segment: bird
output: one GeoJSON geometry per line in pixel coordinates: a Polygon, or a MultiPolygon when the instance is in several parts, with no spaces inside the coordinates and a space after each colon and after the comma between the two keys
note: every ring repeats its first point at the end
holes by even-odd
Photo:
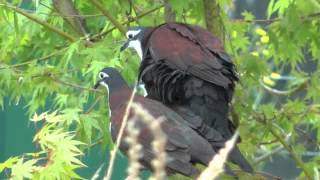
{"type": "MultiPolygon", "coordinates": [[[[141,60],[139,70],[138,80],[144,83],[147,93],[147,97],[160,101],[176,111],[179,115],[184,115],[191,112],[202,119],[206,125],[218,131],[224,140],[216,142],[212,141],[212,146],[217,150],[221,149],[226,141],[231,138],[235,131],[236,127],[229,118],[229,109],[236,83],[239,79],[235,66],[231,58],[225,51],[221,41],[206,30],[198,26],[181,23],[172,22],[170,23],[165,23],[155,27],[131,27],[126,34],[127,40],[125,44],[120,48],[120,51],[130,48],[134,48],[141,60]]],[[[252,173],[253,169],[249,162],[245,159],[237,146],[235,145],[228,158],[232,163],[236,164],[242,169],[247,172],[252,173]]],[[[198,129],[199,134],[205,134],[205,131],[198,129]]],[[[242,140],[239,138],[238,143],[242,140]]]]}
{"type": "MultiPolygon", "coordinates": [[[[155,121],[159,121],[161,128],[167,139],[165,149],[167,156],[166,171],[168,175],[178,173],[186,176],[195,178],[199,176],[199,171],[194,164],[199,163],[208,166],[209,163],[216,154],[216,152],[208,141],[191,128],[192,124],[188,123],[188,120],[185,120],[173,110],[169,108],[162,103],[161,102],[138,95],[135,95],[133,101],[135,103],[141,104],[144,110],[149,112],[153,116],[155,121]],[[159,117],[161,117],[161,121],[160,123],[159,117]]],[[[94,87],[96,89],[100,86],[106,87],[109,95],[109,105],[112,116],[111,117],[111,132],[112,140],[115,142],[124,116],[126,107],[128,104],[131,94],[133,90],[128,85],[121,75],[120,72],[113,68],[108,67],[103,69],[99,73],[99,79],[94,87]]],[[[152,170],[151,161],[154,156],[151,146],[151,142],[153,141],[152,134],[146,124],[139,124],[139,130],[138,141],[143,146],[142,151],[142,155],[139,161],[143,166],[151,170],[152,170]]],[[[127,142],[121,141],[119,149],[126,154],[129,148],[127,142]]],[[[225,165],[226,171],[229,175],[236,175],[225,165]]],[[[129,112],[128,122],[132,121],[133,113],[129,112]]],[[[126,131],[122,139],[125,139],[127,135],[126,131]]]]}

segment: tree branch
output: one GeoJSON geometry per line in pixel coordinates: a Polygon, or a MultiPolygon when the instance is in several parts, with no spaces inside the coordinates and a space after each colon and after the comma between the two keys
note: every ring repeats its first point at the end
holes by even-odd
{"type": "MultiPolygon", "coordinates": [[[[251,20],[237,19],[231,20],[237,22],[254,23],[265,23],[270,24],[274,22],[280,21],[284,18],[276,17],[278,18],[264,19],[255,19],[251,20]]],[[[320,12],[315,12],[317,13],[313,13],[303,16],[300,17],[300,20],[308,20],[308,19],[320,16],[320,12]]]]}
{"type": "Polygon", "coordinates": [[[72,28],[80,35],[83,36],[85,36],[90,33],[89,32],[87,27],[86,24],[84,17],[80,16],[79,15],[78,11],[75,6],[73,2],[70,0],[53,0],[53,5],[58,12],[63,15],[64,20],[69,23],[72,28]],[[77,15],[73,17],[67,17],[71,15],[77,15]]]}
{"type": "Polygon", "coordinates": [[[125,27],[114,18],[109,12],[109,11],[106,10],[101,3],[96,0],[90,0],[96,7],[98,9],[105,15],[118,30],[124,35],[125,35],[127,31],[125,27]]]}
{"type": "MultiPolygon", "coordinates": [[[[141,18],[158,10],[164,7],[164,5],[160,5],[152,9],[142,13],[137,16],[122,23],[120,24],[124,25],[130,22],[136,21],[136,20],[141,18]]],[[[116,29],[116,27],[113,27],[108,30],[95,35],[91,37],[91,40],[95,41],[99,38],[101,38],[101,37],[106,35],[116,29]]]]}
{"type": "MultiPolygon", "coordinates": [[[[296,162],[299,167],[301,168],[307,178],[311,180],[312,179],[313,179],[311,174],[309,172],[307,168],[304,164],[304,163],[297,154],[292,146],[286,143],[286,140],[280,135],[276,132],[274,124],[270,124],[272,125],[271,128],[269,128],[270,133],[280,142],[283,146],[291,155],[296,162]]],[[[256,119],[257,117],[258,122],[262,123],[265,125],[268,123],[266,118],[264,114],[255,114],[256,119]]]]}
{"type": "Polygon", "coordinates": [[[10,5],[7,3],[5,4],[0,4],[0,6],[2,6],[6,8],[10,9],[22,15],[35,22],[56,33],[68,40],[72,42],[77,40],[75,38],[63,31],[53,26],[45,21],[44,21],[33,15],[17,7],[10,5]]]}
{"type": "Polygon", "coordinates": [[[68,82],[66,82],[56,78],[48,76],[50,79],[57,83],[65,85],[71,87],[78,89],[83,90],[94,92],[103,94],[103,92],[97,89],[95,89],[88,87],[79,86],[79,85],[68,82]]]}
{"type": "Polygon", "coordinates": [[[221,9],[217,3],[216,0],[203,0],[204,11],[204,15],[207,29],[213,34],[218,37],[218,38],[224,42],[225,36],[224,27],[223,22],[221,16],[221,9]]]}
{"type": "Polygon", "coordinates": [[[169,0],[164,0],[164,8],[165,6],[164,12],[165,18],[165,22],[175,22],[176,20],[176,14],[173,10],[170,3],[169,4],[169,0]]]}
{"type": "Polygon", "coordinates": [[[32,63],[37,62],[48,60],[50,60],[48,59],[62,52],[68,48],[63,48],[65,49],[62,49],[58,51],[57,51],[45,56],[33,59],[22,63],[11,65],[6,66],[2,67],[0,67],[0,70],[4,69],[8,69],[15,68],[27,65],[32,63]]]}
{"type": "Polygon", "coordinates": [[[270,131],[273,136],[278,139],[278,140],[291,155],[298,165],[302,170],[307,178],[311,180],[313,176],[310,174],[307,168],[304,164],[304,163],[300,158],[292,147],[293,146],[288,145],[282,137],[272,128],[270,128],[270,131]]]}
{"type": "Polygon", "coordinates": [[[281,145],[280,146],[276,148],[271,151],[264,154],[254,159],[254,165],[257,165],[261,162],[275,154],[276,154],[285,148],[281,145]]]}
{"type": "Polygon", "coordinates": [[[260,82],[260,83],[265,90],[270,93],[274,95],[281,96],[289,96],[293,94],[298,92],[303,89],[308,85],[309,81],[309,79],[307,79],[298,86],[292,89],[288,90],[280,90],[272,88],[268,86],[261,81],[260,82]]]}
{"type": "Polygon", "coordinates": [[[96,99],[88,109],[88,110],[82,113],[85,115],[91,114],[90,113],[98,103],[104,96],[100,95],[102,96],[100,96],[97,98],[96,99]]]}

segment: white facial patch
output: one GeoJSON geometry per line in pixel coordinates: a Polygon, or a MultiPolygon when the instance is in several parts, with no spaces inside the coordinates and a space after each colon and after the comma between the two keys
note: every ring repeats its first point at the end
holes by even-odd
{"type": "Polygon", "coordinates": [[[101,72],[99,74],[99,78],[102,79],[106,77],[110,77],[109,76],[107,73],[101,72]]]}
{"type": "MultiPolygon", "coordinates": [[[[109,103],[111,102],[109,101],[110,93],[108,84],[106,84],[106,83],[102,81],[101,83],[100,81],[100,85],[104,86],[107,90],[108,94],[108,103],[109,103]]],[[[111,117],[112,111],[111,113],[110,105],[110,103],[109,106],[109,117],[111,117]]],[[[108,127],[111,128],[111,125],[108,127]]],[[[104,74],[106,74],[105,72],[104,74]]]]}
{"type": "Polygon", "coordinates": [[[140,58],[141,61],[143,57],[142,47],[141,46],[141,42],[138,40],[131,40],[133,41],[129,41],[128,49],[129,48],[134,48],[138,54],[140,58]]]}
{"type": "Polygon", "coordinates": [[[135,49],[138,54],[140,58],[141,61],[143,57],[143,54],[140,40],[136,39],[133,38],[141,32],[141,30],[129,30],[126,34],[126,36],[129,40],[128,48],[132,48],[135,49]]]}
{"type": "Polygon", "coordinates": [[[142,31],[140,30],[130,30],[126,33],[126,37],[129,39],[134,37],[142,31]]]}

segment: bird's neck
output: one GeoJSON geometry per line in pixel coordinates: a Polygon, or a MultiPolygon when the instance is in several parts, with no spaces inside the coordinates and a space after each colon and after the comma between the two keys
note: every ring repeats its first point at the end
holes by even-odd
{"type": "Polygon", "coordinates": [[[132,90],[128,86],[117,89],[114,89],[113,93],[110,89],[110,91],[109,104],[111,112],[116,109],[120,106],[128,103],[129,100],[133,90],[132,90]]]}

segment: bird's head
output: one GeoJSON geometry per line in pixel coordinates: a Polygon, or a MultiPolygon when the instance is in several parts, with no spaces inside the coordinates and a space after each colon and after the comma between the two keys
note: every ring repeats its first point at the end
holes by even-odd
{"type": "Polygon", "coordinates": [[[143,54],[141,44],[142,44],[141,42],[143,38],[145,28],[143,27],[131,27],[126,34],[127,39],[128,39],[125,44],[121,47],[120,51],[122,51],[128,48],[134,48],[137,52],[141,60],[143,54]]]}
{"type": "Polygon", "coordinates": [[[118,71],[114,68],[109,67],[101,70],[98,75],[99,80],[97,82],[94,87],[96,89],[101,85],[103,86],[111,93],[120,88],[123,87],[127,86],[125,81],[122,77],[119,71],[118,71]]]}

